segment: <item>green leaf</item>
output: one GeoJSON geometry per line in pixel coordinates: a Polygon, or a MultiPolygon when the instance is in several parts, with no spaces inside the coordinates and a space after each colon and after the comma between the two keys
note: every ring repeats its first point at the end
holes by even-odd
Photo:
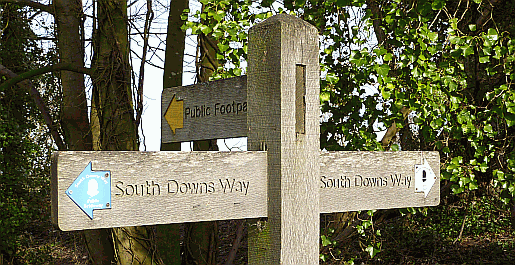
{"type": "Polygon", "coordinates": [[[515,115],[513,114],[509,114],[505,115],[507,125],[509,126],[507,127],[510,127],[514,125],[515,125],[515,115]]]}
{"type": "Polygon", "coordinates": [[[229,44],[224,44],[220,42],[217,45],[220,51],[223,52],[224,52],[229,49],[229,44]]]}
{"type": "Polygon", "coordinates": [[[332,242],[326,237],[328,236],[322,235],[321,234],[322,244],[324,247],[332,244],[332,242]]]}
{"type": "Polygon", "coordinates": [[[469,24],[468,26],[471,32],[472,30],[473,32],[477,30],[477,28],[476,24],[469,24]]]}
{"type": "Polygon", "coordinates": [[[322,91],[320,94],[320,98],[321,102],[325,102],[329,101],[330,97],[330,93],[326,91],[322,91]]]}
{"type": "Polygon", "coordinates": [[[496,41],[498,38],[498,34],[496,29],[490,28],[488,30],[488,35],[492,41],[496,41]]]}
{"type": "Polygon", "coordinates": [[[336,5],[339,7],[349,6],[351,4],[351,0],[336,0],[336,5]]]}
{"type": "Polygon", "coordinates": [[[399,145],[397,144],[392,144],[390,148],[392,152],[393,151],[399,151],[400,149],[399,145]]]}
{"type": "Polygon", "coordinates": [[[382,87],[381,92],[382,97],[386,100],[388,100],[391,96],[391,91],[386,89],[387,88],[382,87]]]}
{"type": "Polygon", "coordinates": [[[485,124],[484,131],[487,133],[493,134],[493,129],[491,124],[487,124],[486,126],[485,124]]]}
{"type": "Polygon", "coordinates": [[[390,53],[386,53],[383,58],[384,61],[390,61],[393,57],[394,56],[390,53]]]}
{"type": "Polygon", "coordinates": [[[457,36],[451,36],[450,35],[449,40],[451,43],[452,44],[456,44],[461,41],[461,38],[457,36]]]}
{"type": "Polygon", "coordinates": [[[213,29],[205,25],[200,24],[202,25],[199,25],[199,27],[202,32],[202,33],[207,34],[209,34],[212,30],[213,29]]]}
{"type": "Polygon", "coordinates": [[[376,68],[376,72],[381,76],[386,77],[388,74],[390,70],[390,69],[389,65],[385,64],[383,64],[377,67],[376,68]]]}
{"type": "Polygon", "coordinates": [[[328,73],[326,76],[326,81],[327,81],[332,84],[336,83],[336,81],[337,83],[339,79],[338,78],[334,73],[328,73]]]}
{"type": "Polygon", "coordinates": [[[460,48],[456,49],[451,50],[451,55],[454,57],[460,57],[462,54],[463,50],[460,48]]]}
{"type": "Polygon", "coordinates": [[[472,54],[474,54],[474,50],[473,46],[469,45],[467,46],[466,47],[464,51],[464,56],[466,57],[472,54]]]}
{"type": "Polygon", "coordinates": [[[483,56],[479,57],[479,62],[482,63],[487,63],[491,60],[489,60],[489,56],[483,56]]]}
{"type": "Polygon", "coordinates": [[[434,0],[432,3],[432,9],[435,10],[441,10],[445,5],[445,1],[443,0],[434,0]]]}
{"type": "Polygon", "coordinates": [[[380,250],[371,245],[369,245],[366,249],[366,250],[369,254],[371,258],[374,258],[376,254],[377,255],[380,251],[380,250]]]}

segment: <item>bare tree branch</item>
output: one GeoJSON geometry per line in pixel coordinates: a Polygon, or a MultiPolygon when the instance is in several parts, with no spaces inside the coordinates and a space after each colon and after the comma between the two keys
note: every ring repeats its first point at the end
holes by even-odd
{"type": "MultiPolygon", "coordinates": [[[[8,76],[12,79],[10,79],[0,85],[0,89],[3,90],[8,88],[24,80],[43,74],[50,72],[62,70],[67,70],[73,72],[81,73],[91,75],[92,71],[90,68],[78,67],[74,66],[71,64],[58,63],[58,64],[48,66],[36,69],[17,75],[13,73],[16,76],[8,76]]],[[[6,69],[8,68],[3,67],[6,69]]]]}
{"type": "Polygon", "coordinates": [[[138,128],[140,124],[143,110],[143,94],[144,74],[144,70],[146,61],[147,53],[149,46],[149,34],[151,23],[154,17],[154,14],[152,8],[152,0],[147,0],[147,11],[145,21],[143,37],[144,42],[143,47],[143,53],[141,61],[137,88],[136,99],[136,128],[138,128]]]}
{"type": "MultiPolygon", "coordinates": [[[[58,127],[53,121],[50,115],[50,113],[41,96],[39,92],[31,82],[25,78],[24,78],[14,84],[19,83],[18,85],[22,88],[29,92],[35,102],[37,107],[40,111],[49,130],[59,150],[66,150],[66,147],[58,131],[58,127]]],[[[5,76],[11,79],[1,85],[3,91],[3,89],[5,84],[11,80],[19,77],[19,76],[4,66],[0,64],[0,75],[5,76]]],[[[5,86],[6,89],[11,86],[5,86]]]]}
{"type": "Polygon", "coordinates": [[[54,15],[54,10],[52,6],[46,5],[35,1],[27,0],[0,0],[0,4],[6,3],[15,4],[22,6],[26,6],[41,10],[51,14],[54,15]]]}
{"type": "MultiPolygon", "coordinates": [[[[395,124],[397,123],[393,123],[387,130],[381,141],[381,143],[382,147],[386,150],[390,150],[389,149],[393,140],[395,136],[400,130],[402,128],[400,128],[395,124]]],[[[407,117],[411,111],[409,107],[403,106],[401,110],[399,111],[401,112],[403,116],[403,120],[406,120],[407,117]]]]}

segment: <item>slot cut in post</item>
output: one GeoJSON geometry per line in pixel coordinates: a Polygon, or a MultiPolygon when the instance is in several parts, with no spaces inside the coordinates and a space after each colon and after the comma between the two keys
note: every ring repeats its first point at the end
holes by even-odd
{"type": "Polygon", "coordinates": [[[306,66],[301,64],[296,64],[296,77],[295,82],[296,80],[295,91],[295,128],[296,134],[305,134],[305,124],[306,102],[305,98],[306,94],[306,66]]]}

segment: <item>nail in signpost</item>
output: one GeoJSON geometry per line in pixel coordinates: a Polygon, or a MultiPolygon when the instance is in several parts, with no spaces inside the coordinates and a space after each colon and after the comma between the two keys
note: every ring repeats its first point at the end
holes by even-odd
{"type": "Polygon", "coordinates": [[[401,152],[320,152],[319,147],[319,89],[318,38],[317,29],[302,20],[281,13],[249,29],[248,77],[240,77],[191,86],[165,89],[162,95],[162,143],[248,136],[248,152],[56,152],[52,165],[52,221],[63,230],[73,230],[249,218],[249,264],[318,264],[318,256],[320,213],[342,212],[360,210],[431,206],[438,205],[440,197],[439,152],[423,151],[401,152]],[[257,217],[268,217],[258,221],[257,217]]]}

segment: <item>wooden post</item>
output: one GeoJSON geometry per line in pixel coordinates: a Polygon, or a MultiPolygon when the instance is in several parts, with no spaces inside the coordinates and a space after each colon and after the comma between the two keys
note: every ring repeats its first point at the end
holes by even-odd
{"type": "Polygon", "coordinates": [[[248,150],[266,150],[268,158],[268,222],[258,222],[252,225],[249,234],[249,264],[318,264],[319,260],[319,174],[319,80],[320,72],[318,58],[318,36],[316,28],[298,18],[284,14],[273,17],[251,28],[249,34],[248,77],[248,150]]]}

